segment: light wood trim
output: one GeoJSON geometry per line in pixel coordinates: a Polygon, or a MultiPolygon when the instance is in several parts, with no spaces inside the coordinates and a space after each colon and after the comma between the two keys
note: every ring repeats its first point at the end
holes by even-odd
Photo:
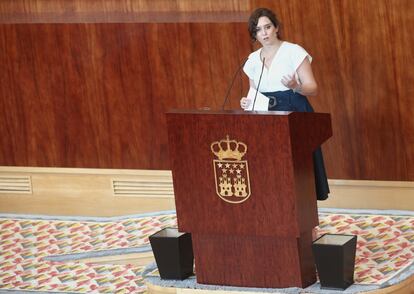
{"type": "Polygon", "coordinates": [[[413,275],[400,283],[383,289],[373,291],[365,292],[363,293],[376,294],[410,294],[414,293],[414,275],[413,275]]]}
{"type": "Polygon", "coordinates": [[[130,175],[141,176],[156,177],[157,179],[161,177],[172,177],[171,170],[154,170],[132,169],[105,169],[83,168],[66,168],[44,167],[28,167],[6,166],[0,166],[0,174],[5,173],[11,174],[15,173],[18,174],[22,173],[51,174],[82,174],[105,175],[130,175]]]}
{"type": "MultiPolygon", "coordinates": [[[[173,294],[177,293],[178,288],[167,287],[163,287],[156,285],[154,285],[148,282],[146,282],[147,289],[147,293],[150,294],[173,294]]],[[[194,290],[194,292],[197,292],[197,290],[194,290]]]]}
{"type": "Polygon", "coordinates": [[[132,264],[138,266],[143,266],[155,261],[152,251],[147,251],[149,252],[137,253],[123,254],[106,256],[91,258],[79,259],[78,262],[84,263],[107,264],[132,264]]]}
{"type": "MultiPolygon", "coordinates": [[[[156,285],[147,282],[146,284],[148,289],[147,293],[152,294],[169,294],[173,293],[182,294],[205,294],[209,293],[218,294],[263,294],[267,292],[245,291],[237,291],[215,290],[191,289],[179,288],[167,287],[163,287],[156,285]]],[[[359,293],[378,294],[405,294],[414,293],[414,275],[400,283],[392,286],[381,289],[369,291],[361,292],[359,293]]],[[[274,293],[282,293],[280,292],[271,292],[274,293]]]]}
{"type": "Polygon", "coordinates": [[[155,183],[171,181],[171,172],[155,170],[122,170],[100,169],[54,168],[9,167],[1,166],[0,175],[29,175],[32,179],[32,194],[0,193],[0,212],[6,213],[57,215],[94,216],[113,216],[135,214],[165,210],[175,210],[174,195],[141,195],[143,197],[124,197],[114,196],[111,178],[143,180],[155,183]]]}
{"type": "Polygon", "coordinates": [[[329,184],[331,192],[327,201],[318,201],[318,207],[343,208],[361,209],[408,210],[414,210],[414,182],[406,181],[367,181],[345,180],[338,180],[334,179],[329,181],[329,184]]]}
{"type": "Polygon", "coordinates": [[[385,187],[390,188],[388,187],[409,188],[414,188],[414,182],[408,181],[381,181],[359,180],[348,180],[333,179],[329,180],[329,185],[332,186],[346,186],[350,187],[352,186],[373,187],[385,187]]]}
{"type": "MultiPolygon", "coordinates": [[[[160,185],[160,189],[152,194],[133,196],[114,196],[112,185],[112,179],[133,180],[150,183],[155,186],[159,183],[172,183],[171,171],[165,170],[132,170],[67,168],[29,167],[14,167],[0,166],[0,176],[30,176],[32,180],[32,194],[14,193],[0,193],[0,212],[7,213],[42,214],[50,215],[111,216],[132,214],[155,211],[175,209],[172,185],[170,190],[165,190],[164,184],[160,185]]],[[[329,199],[325,201],[318,201],[318,207],[374,209],[414,210],[414,182],[388,181],[362,181],[329,179],[331,191],[329,199]]]]}
{"type": "MultiPolygon", "coordinates": [[[[193,293],[202,294],[207,294],[211,293],[218,294],[263,294],[268,293],[270,292],[266,292],[246,291],[236,291],[216,290],[207,290],[201,289],[193,290],[195,289],[178,288],[176,293],[179,294],[191,294],[189,293],[195,294],[193,293]]],[[[282,292],[272,292],[270,293],[282,294],[282,292]]]]}

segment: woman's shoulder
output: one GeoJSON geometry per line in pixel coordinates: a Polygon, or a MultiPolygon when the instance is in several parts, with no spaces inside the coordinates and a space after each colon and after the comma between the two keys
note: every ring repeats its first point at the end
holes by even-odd
{"type": "Polygon", "coordinates": [[[286,49],[300,50],[304,50],[304,49],[301,45],[287,41],[283,41],[283,47],[286,49]]]}
{"type": "Polygon", "coordinates": [[[309,61],[312,62],[312,58],[308,52],[300,45],[295,43],[284,41],[284,47],[283,45],[284,50],[283,54],[295,63],[301,63],[305,57],[308,57],[309,61]]]}
{"type": "Polygon", "coordinates": [[[248,59],[252,59],[259,58],[260,60],[260,53],[262,49],[263,48],[260,48],[258,49],[253,52],[249,54],[248,59]]]}

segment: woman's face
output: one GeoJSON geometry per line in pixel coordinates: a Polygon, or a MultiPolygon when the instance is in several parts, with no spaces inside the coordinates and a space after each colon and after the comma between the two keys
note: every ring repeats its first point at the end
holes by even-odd
{"type": "Polygon", "coordinates": [[[256,38],[262,45],[263,46],[268,45],[272,45],[278,39],[277,37],[278,27],[275,27],[271,21],[267,16],[263,16],[259,18],[258,23],[256,29],[256,38]]]}

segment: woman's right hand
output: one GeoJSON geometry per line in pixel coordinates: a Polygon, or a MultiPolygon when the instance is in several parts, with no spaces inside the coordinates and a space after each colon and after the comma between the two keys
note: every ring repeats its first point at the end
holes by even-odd
{"type": "Polygon", "coordinates": [[[251,100],[246,97],[242,97],[240,101],[240,105],[242,109],[245,109],[249,107],[251,100]]]}

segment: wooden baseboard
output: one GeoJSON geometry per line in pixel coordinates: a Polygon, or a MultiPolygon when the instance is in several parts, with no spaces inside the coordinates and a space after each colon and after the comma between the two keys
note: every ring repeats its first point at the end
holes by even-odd
{"type": "Polygon", "coordinates": [[[370,181],[348,180],[329,180],[329,183],[331,191],[330,197],[325,201],[318,201],[318,207],[342,208],[365,209],[371,209],[414,210],[414,182],[392,181],[370,181]]]}
{"type": "Polygon", "coordinates": [[[112,216],[134,214],[164,210],[175,210],[171,172],[156,170],[123,170],[101,169],[55,168],[9,167],[0,167],[0,176],[30,176],[32,193],[10,193],[4,192],[0,193],[0,213],[12,213],[58,215],[95,216],[112,216]],[[114,181],[128,183],[133,188],[131,193],[117,193],[114,187],[114,181]]]}
{"type": "MultiPolygon", "coordinates": [[[[29,178],[29,181],[25,181],[24,191],[20,192],[15,190],[0,189],[0,213],[40,214],[49,215],[106,216],[114,216],[175,209],[173,193],[171,172],[159,170],[126,170],[104,169],[54,168],[10,167],[0,166],[0,178],[29,178]],[[26,187],[29,182],[31,187],[26,187]]],[[[331,194],[329,200],[317,202],[320,207],[414,210],[414,182],[366,181],[330,180],[331,194]]],[[[21,186],[9,183],[7,187],[21,186]]]]}

